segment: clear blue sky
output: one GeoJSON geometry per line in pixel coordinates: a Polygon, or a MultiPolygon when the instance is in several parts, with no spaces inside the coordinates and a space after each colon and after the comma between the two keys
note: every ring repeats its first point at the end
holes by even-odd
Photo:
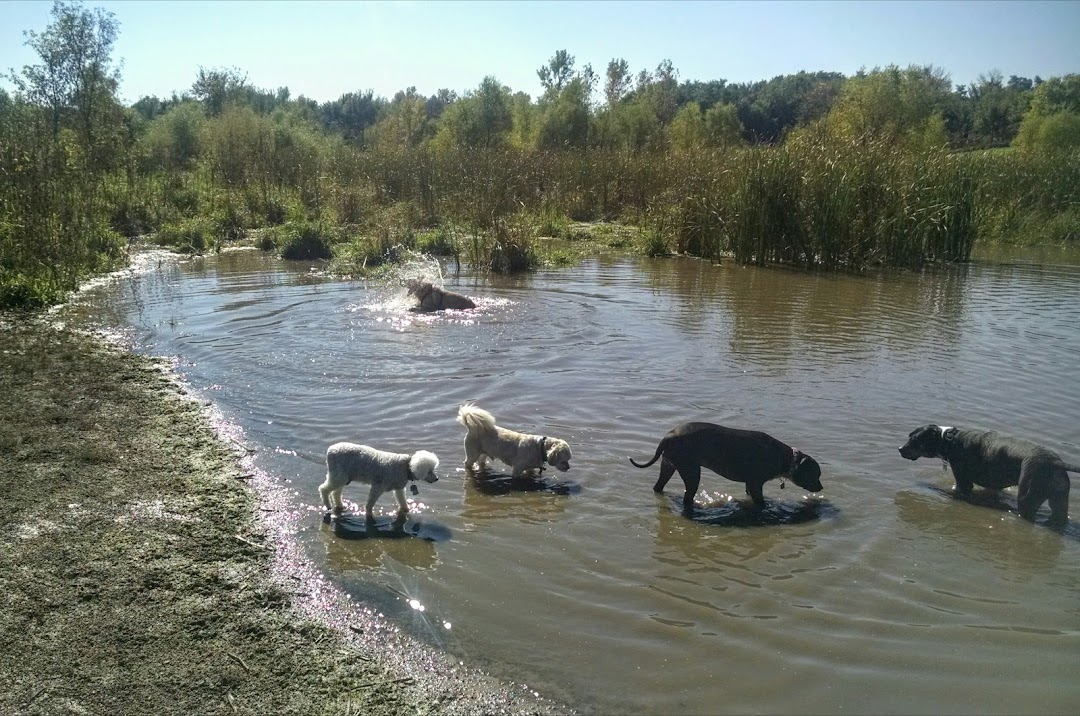
{"type": "MultiPolygon", "coordinates": [[[[269,89],[287,85],[291,91],[325,102],[349,91],[372,89],[386,98],[411,85],[426,95],[444,87],[460,92],[476,88],[486,74],[535,97],[541,89],[535,70],[560,48],[576,56],[578,69],[589,62],[601,77],[610,59],[625,57],[634,73],[670,58],[682,80],[754,81],[803,70],[833,70],[849,75],[862,67],[932,63],[947,70],[955,84],[965,84],[994,68],[1008,75],[1051,77],[1080,72],[1080,1],[1038,2],[612,2],[493,2],[345,2],[226,1],[200,2],[129,0],[85,3],[112,11],[121,24],[114,59],[123,60],[121,94],[129,103],[148,93],[164,97],[190,88],[199,67],[235,67],[247,73],[252,85],[269,89]]],[[[51,2],[0,0],[0,72],[37,61],[23,38],[23,30],[42,30],[48,25],[51,2]]]]}

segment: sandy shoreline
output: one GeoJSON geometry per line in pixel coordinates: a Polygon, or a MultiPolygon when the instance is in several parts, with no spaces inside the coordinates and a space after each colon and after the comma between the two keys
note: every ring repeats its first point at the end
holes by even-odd
{"type": "Polygon", "coordinates": [[[0,712],[18,714],[58,713],[121,714],[343,713],[387,716],[405,713],[472,714],[540,714],[568,712],[520,685],[502,683],[410,637],[373,610],[352,601],[320,576],[295,542],[297,511],[289,506],[280,485],[255,471],[236,441],[218,429],[204,405],[188,398],[162,362],[112,347],[99,340],[32,318],[0,318],[0,547],[0,681],[0,712]]]}

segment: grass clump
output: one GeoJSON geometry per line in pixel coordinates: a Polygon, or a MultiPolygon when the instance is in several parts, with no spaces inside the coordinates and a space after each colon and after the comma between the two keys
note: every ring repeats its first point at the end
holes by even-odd
{"type": "Polygon", "coordinates": [[[216,245],[214,222],[210,218],[197,217],[180,219],[166,223],[150,240],[155,244],[168,247],[180,252],[200,254],[216,245]]]}
{"type": "Polygon", "coordinates": [[[333,256],[333,245],[337,240],[336,231],[324,225],[307,221],[291,221],[273,230],[274,242],[279,248],[281,258],[289,260],[330,260],[333,256]]]}

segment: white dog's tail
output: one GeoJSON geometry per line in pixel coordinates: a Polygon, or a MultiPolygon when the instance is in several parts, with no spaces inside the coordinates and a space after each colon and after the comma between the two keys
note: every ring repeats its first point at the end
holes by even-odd
{"type": "Polygon", "coordinates": [[[460,407],[458,413],[457,421],[471,431],[475,430],[484,431],[489,431],[495,427],[495,419],[493,415],[485,410],[479,408],[468,402],[460,407]]]}

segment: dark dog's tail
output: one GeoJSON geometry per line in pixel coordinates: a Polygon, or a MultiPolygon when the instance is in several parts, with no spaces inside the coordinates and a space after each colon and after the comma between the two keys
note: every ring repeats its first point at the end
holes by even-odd
{"type": "Polygon", "coordinates": [[[1064,469],[1068,472],[1076,473],[1080,474],[1080,466],[1068,463],[1063,463],[1064,469]]]}
{"type": "Polygon", "coordinates": [[[633,458],[628,458],[633,466],[640,468],[647,468],[654,464],[661,456],[667,446],[667,440],[662,440],[658,446],[654,455],[647,463],[641,464],[634,461],[633,458]]]}

